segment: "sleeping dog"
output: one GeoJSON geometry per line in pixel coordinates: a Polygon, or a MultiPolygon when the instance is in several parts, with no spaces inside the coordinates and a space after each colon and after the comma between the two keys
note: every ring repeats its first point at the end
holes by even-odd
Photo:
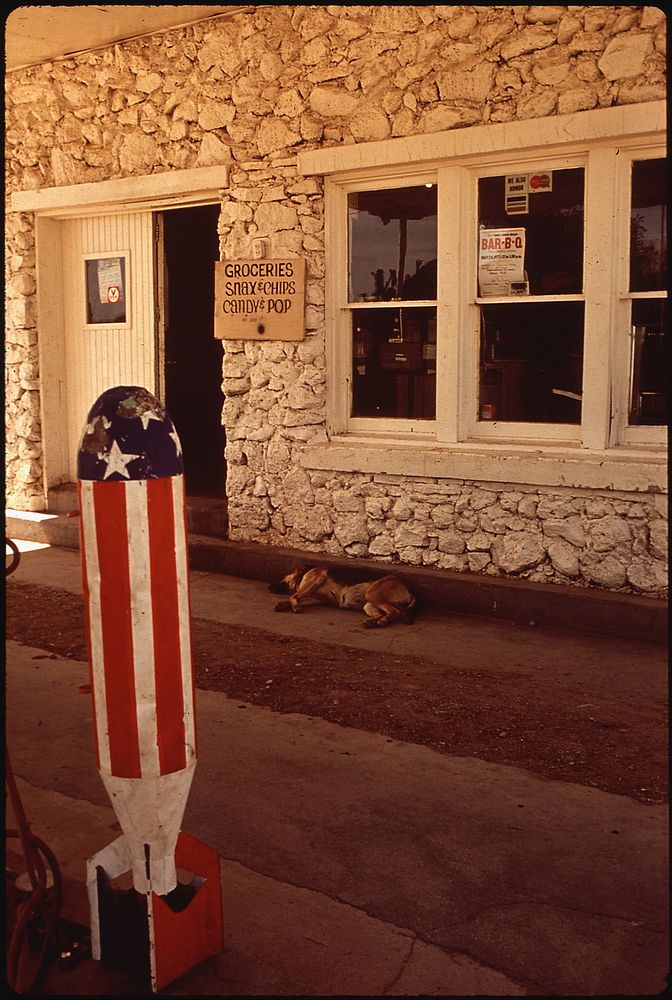
{"type": "Polygon", "coordinates": [[[275,606],[276,611],[290,611],[297,613],[302,611],[301,604],[312,599],[344,609],[362,609],[368,617],[363,626],[367,628],[387,626],[398,619],[407,624],[412,624],[415,599],[402,581],[390,575],[362,582],[348,581],[343,575],[335,573],[325,565],[312,568],[299,567],[293,570],[278,583],[268,586],[272,593],[290,595],[288,600],[278,602],[275,606]]]}

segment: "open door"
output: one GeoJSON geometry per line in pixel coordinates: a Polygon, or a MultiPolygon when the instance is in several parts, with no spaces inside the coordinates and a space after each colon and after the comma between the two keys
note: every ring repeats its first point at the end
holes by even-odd
{"type": "Polygon", "coordinates": [[[214,338],[214,264],[219,258],[218,220],[220,211],[219,204],[164,211],[158,218],[162,232],[159,249],[164,261],[162,298],[164,337],[164,401],[182,443],[187,496],[225,499],[225,435],[221,420],[224,397],[222,391],[222,342],[214,338]]]}

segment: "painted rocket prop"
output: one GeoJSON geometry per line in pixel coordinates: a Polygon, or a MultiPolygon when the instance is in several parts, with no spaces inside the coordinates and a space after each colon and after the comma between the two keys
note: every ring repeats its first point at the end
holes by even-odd
{"type": "Polygon", "coordinates": [[[87,878],[92,918],[92,957],[147,976],[156,991],[203,959],[222,949],[219,861],[215,852],[179,831],[196,765],[197,751],[191,647],[183,468],[180,442],[167,412],[155,397],[141,387],[117,387],[104,392],[90,410],[78,453],[78,488],[83,587],[88,632],[97,765],[123,832],[121,837],[89,861],[87,878]],[[131,872],[133,889],[117,890],[111,882],[131,872]],[[178,868],[194,874],[190,885],[178,879],[178,868]]]}

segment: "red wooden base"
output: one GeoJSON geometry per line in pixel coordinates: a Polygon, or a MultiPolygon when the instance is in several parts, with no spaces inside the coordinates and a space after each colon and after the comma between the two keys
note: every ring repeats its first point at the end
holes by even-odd
{"type": "Polygon", "coordinates": [[[219,857],[217,852],[184,832],[179,833],[175,853],[176,868],[193,876],[189,884],[178,882],[176,889],[162,897],[151,891],[145,895],[131,888],[122,890],[113,887],[112,881],[129,872],[130,854],[123,836],[88,861],[92,932],[92,956],[108,966],[122,970],[150,983],[153,992],[160,990],[212,955],[219,953],[223,946],[223,928],[219,857]]]}
{"type": "Polygon", "coordinates": [[[155,962],[153,989],[159,990],[211,955],[219,953],[223,946],[223,929],[219,857],[218,853],[184,832],[179,833],[176,850],[176,867],[194,874],[198,880],[204,879],[183,911],[174,912],[162,896],[151,893],[151,917],[150,942],[153,931],[155,962]]]}

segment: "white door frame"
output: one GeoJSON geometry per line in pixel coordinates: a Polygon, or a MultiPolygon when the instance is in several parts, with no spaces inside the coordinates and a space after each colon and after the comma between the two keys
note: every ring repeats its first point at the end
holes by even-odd
{"type": "Polygon", "coordinates": [[[143,176],[13,193],[10,199],[10,211],[35,214],[38,352],[41,390],[40,397],[43,456],[43,486],[46,509],[50,488],[69,481],[69,458],[64,417],[67,387],[65,365],[65,337],[63,313],[63,221],[80,216],[121,213],[141,210],[157,212],[173,208],[199,205],[221,201],[221,193],[228,188],[228,169],[226,164],[143,176]]]}

